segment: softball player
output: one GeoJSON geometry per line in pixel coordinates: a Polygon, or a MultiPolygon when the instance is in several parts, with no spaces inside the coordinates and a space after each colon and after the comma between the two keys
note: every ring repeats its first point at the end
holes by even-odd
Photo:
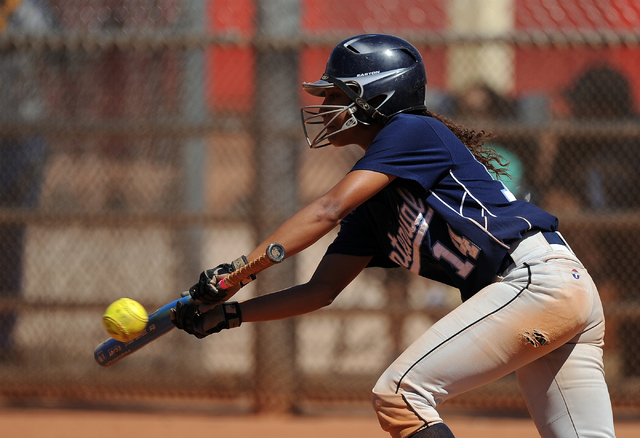
{"type": "MultiPolygon", "coordinates": [[[[303,108],[303,124],[310,147],[358,145],[365,151],[362,157],[332,190],[291,217],[249,255],[250,261],[262,254],[270,241],[284,244],[288,257],[308,247],[340,223],[341,229],[309,282],[239,303],[227,301],[202,314],[196,305],[178,305],[175,325],[199,338],[247,322],[281,319],[309,312],[327,305],[366,267],[404,267],[419,275],[455,286],[461,291],[463,303],[431,327],[390,365],[373,388],[372,401],[382,428],[397,438],[453,437],[436,410],[441,402],[515,371],[530,413],[542,437],[614,437],[612,413],[603,367],[604,316],[598,293],[589,275],[558,231],[558,219],[531,204],[514,198],[507,188],[489,175],[497,157],[481,146],[488,136],[465,129],[426,110],[426,74],[421,55],[411,44],[395,36],[373,34],[356,36],[338,44],[331,53],[322,80],[302,84],[305,92],[324,98],[322,105],[303,108]],[[314,125],[320,132],[311,134],[314,125]]],[[[210,282],[233,268],[225,264],[201,274],[201,281],[189,290],[195,300],[206,303],[228,298],[210,282]]]]}

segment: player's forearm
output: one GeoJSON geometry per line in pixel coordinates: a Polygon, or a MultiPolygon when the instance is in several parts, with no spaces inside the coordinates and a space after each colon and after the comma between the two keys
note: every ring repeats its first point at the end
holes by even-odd
{"type": "Polygon", "coordinates": [[[371,256],[353,256],[338,254],[327,254],[323,258],[309,282],[273,293],[254,298],[243,302],[240,305],[244,322],[253,322],[282,319],[307,313],[317,310],[332,303],[333,301],[370,262],[371,256]]]}
{"type": "MultiPolygon", "coordinates": [[[[247,255],[248,260],[255,260],[264,254],[268,246],[273,243],[278,243],[285,249],[286,257],[289,257],[303,250],[314,243],[338,225],[340,221],[340,217],[333,214],[320,202],[316,201],[298,212],[288,220],[259,245],[254,251],[247,255]]],[[[239,286],[228,290],[224,300],[228,301],[240,290],[239,286]]]]}
{"type": "Polygon", "coordinates": [[[323,196],[295,214],[262,243],[248,256],[250,260],[262,254],[270,243],[277,242],[284,246],[287,256],[294,255],[316,242],[334,228],[349,213],[381,190],[394,180],[395,176],[373,171],[357,170],[346,175],[339,183],[323,196]]]}
{"type": "Polygon", "coordinates": [[[297,213],[285,222],[269,236],[251,253],[247,256],[249,260],[253,260],[263,254],[268,245],[274,242],[281,244],[285,249],[287,257],[294,255],[310,246],[332,230],[339,224],[343,214],[320,200],[318,200],[304,208],[297,213]]]}
{"type": "Polygon", "coordinates": [[[309,284],[303,284],[277,292],[250,299],[240,303],[243,322],[252,322],[278,320],[296,316],[315,311],[323,307],[328,305],[333,301],[334,295],[310,290],[309,284]]]}

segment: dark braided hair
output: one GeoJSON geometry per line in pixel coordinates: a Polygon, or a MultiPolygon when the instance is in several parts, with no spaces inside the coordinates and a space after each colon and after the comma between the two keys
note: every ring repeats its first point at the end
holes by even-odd
{"type": "Polygon", "coordinates": [[[477,160],[489,170],[500,176],[505,176],[510,177],[506,169],[508,162],[490,147],[484,145],[485,143],[494,138],[494,134],[483,130],[477,131],[458,124],[448,119],[442,115],[425,109],[422,115],[434,118],[441,122],[457,136],[461,141],[471,152],[477,160]]]}

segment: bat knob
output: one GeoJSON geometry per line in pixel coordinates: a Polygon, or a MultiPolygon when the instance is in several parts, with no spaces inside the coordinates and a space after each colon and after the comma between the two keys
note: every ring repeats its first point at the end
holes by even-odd
{"type": "Polygon", "coordinates": [[[285,259],[286,254],[285,250],[283,246],[277,243],[271,243],[267,248],[266,253],[269,259],[274,263],[279,263],[285,259]]]}

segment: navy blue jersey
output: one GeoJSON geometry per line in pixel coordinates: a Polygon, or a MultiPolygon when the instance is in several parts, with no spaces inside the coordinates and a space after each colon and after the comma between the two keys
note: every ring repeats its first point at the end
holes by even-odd
{"type": "Polygon", "coordinates": [[[402,266],[422,276],[454,286],[460,289],[464,301],[492,281],[501,268],[511,244],[521,238],[525,232],[533,230],[557,231],[558,219],[528,202],[516,200],[501,182],[494,180],[487,170],[449,129],[436,119],[424,116],[400,114],[394,117],[378,134],[364,155],[351,170],[369,170],[397,176],[395,180],[376,195],[351,212],[342,222],[338,236],[328,249],[328,253],[374,256],[369,266],[393,267],[402,266]]]}

